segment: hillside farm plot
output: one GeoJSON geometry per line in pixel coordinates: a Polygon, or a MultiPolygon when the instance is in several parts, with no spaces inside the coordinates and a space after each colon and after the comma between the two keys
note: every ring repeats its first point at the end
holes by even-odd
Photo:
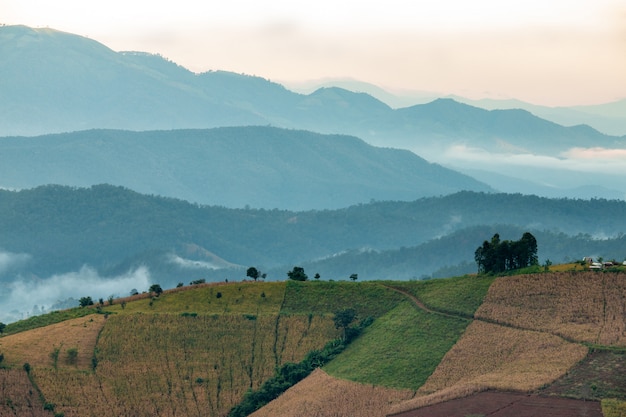
{"type": "Polygon", "coordinates": [[[318,369],[302,381],[288,390],[278,398],[251,415],[251,417],[272,417],[279,416],[283,417],[318,416],[353,417],[383,417],[387,414],[390,404],[411,398],[414,394],[413,390],[406,389],[400,390],[386,388],[369,384],[362,384],[331,377],[320,369],[318,369]]]}
{"type": "Polygon", "coordinates": [[[75,369],[90,369],[91,362],[98,335],[106,320],[104,315],[92,314],[87,316],[65,321],[0,338],[0,351],[4,354],[6,363],[12,366],[20,367],[26,362],[33,366],[68,367],[75,369]],[[72,351],[76,351],[76,357],[72,358],[72,351]]]}
{"type": "Polygon", "coordinates": [[[34,376],[47,401],[57,404],[57,409],[65,413],[66,417],[113,415],[152,416],[224,416],[234,404],[238,403],[249,388],[255,389],[273,374],[275,367],[287,361],[300,361],[308,351],[321,348],[326,342],[339,336],[331,319],[319,316],[297,315],[292,316],[235,314],[219,315],[145,314],[126,314],[110,316],[101,334],[96,349],[97,366],[94,372],[57,372],[51,368],[36,368],[34,376]]]}
{"type": "Polygon", "coordinates": [[[559,378],[569,369],[585,357],[588,348],[577,344],[567,342],[556,336],[544,333],[510,328],[477,321],[471,323],[457,344],[448,352],[424,385],[421,386],[416,397],[395,407],[393,411],[398,412],[426,406],[490,389],[518,391],[526,392],[534,390],[559,378]]]}
{"type": "Polygon", "coordinates": [[[626,273],[570,272],[512,276],[498,278],[490,288],[484,302],[476,312],[476,317],[523,328],[544,331],[577,341],[610,346],[626,346],[626,273]]]}
{"type": "Polygon", "coordinates": [[[6,369],[0,368],[0,416],[20,416],[43,417],[50,417],[51,413],[43,409],[44,405],[30,381],[26,372],[22,369],[6,369]]]}
{"type": "Polygon", "coordinates": [[[560,398],[554,398],[534,396],[516,393],[490,392],[484,392],[464,398],[457,399],[431,406],[391,415],[395,417],[458,417],[479,416],[504,417],[603,417],[601,406],[599,402],[595,402],[560,398]]]}

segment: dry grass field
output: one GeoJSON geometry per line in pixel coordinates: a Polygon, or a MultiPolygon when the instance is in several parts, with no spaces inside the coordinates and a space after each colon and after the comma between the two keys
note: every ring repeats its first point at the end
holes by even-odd
{"type": "Polygon", "coordinates": [[[94,315],[87,316],[66,321],[20,333],[7,336],[0,338],[0,350],[5,356],[4,362],[12,366],[20,367],[27,362],[33,366],[54,366],[54,360],[50,355],[58,348],[57,367],[68,367],[86,370],[90,368],[93,355],[98,335],[105,322],[105,315],[94,315]],[[76,349],[77,353],[76,360],[68,360],[68,351],[72,349],[76,349]]]}
{"type": "Polygon", "coordinates": [[[446,355],[433,374],[418,391],[418,396],[393,408],[394,413],[424,406],[490,389],[529,392],[555,380],[586,356],[588,349],[581,345],[568,342],[559,337],[547,333],[515,329],[474,320],[459,341],[446,355]]]}
{"type": "Polygon", "coordinates": [[[23,369],[0,369],[0,401],[2,402],[0,406],[0,417],[17,416],[42,417],[50,417],[52,413],[43,410],[43,404],[36,391],[33,387],[26,373],[23,369]]]}
{"type": "Polygon", "coordinates": [[[484,302],[476,313],[476,317],[523,328],[538,330],[560,335],[571,340],[588,343],[612,346],[626,346],[626,273],[606,273],[586,271],[513,276],[498,278],[491,287],[484,302]]]}
{"type": "Polygon", "coordinates": [[[126,314],[109,317],[97,343],[97,366],[95,372],[53,368],[49,366],[34,367],[33,376],[46,399],[67,417],[100,416],[104,414],[119,416],[222,416],[241,399],[248,388],[255,388],[272,375],[275,367],[287,361],[300,361],[309,350],[321,348],[325,342],[337,336],[338,332],[329,318],[319,316],[223,315],[126,314]]]}
{"type": "Polygon", "coordinates": [[[414,394],[414,390],[399,390],[391,389],[333,378],[320,369],[317,369],[308,377],[287,391],[279,398],[251,415],[253,417],[273,417],[277,416],[286,417],[384,417],[387,413],[391,404],[411,398],[414,394]]]}

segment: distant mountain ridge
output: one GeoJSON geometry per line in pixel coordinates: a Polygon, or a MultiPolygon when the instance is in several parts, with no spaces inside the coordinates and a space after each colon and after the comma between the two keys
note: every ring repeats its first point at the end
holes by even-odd
{"type": "Polygon", "coordinates": [[[215,127],[239,125],[265,125],[312,130],[322,133],[340,133],[356,135],[375,145],[417,149],[421,146],[440,146],[462,139],[478,146],[492,147],[496,138],[524,148],[532,147],[536,153],[551,153],[559,149],[593,143],[599,146],[611,146],[625,138],[607,136],[591,129],[566,128],[540,119],[525,111],[513,110],[491,112],[449,100],[441,100],[396,110],[365,93],[354,93],[337,87],[321,88],[308,95],[293,93],[281,85],[260,78],[218,71],[195,74],[158,56],[137,52],[115,52],[93,40],[49,29],[33,29],[21,26],[0,27],[0,53],[4,58],[0,65],[0,92],[5,99],[0,105],[0,136],[41,134],[98,128],[142,130],[215,127]]]}
{"type": "MultiPolygon", "coordinates": [[[[196,74],[159,56],[138,52],[116,52],[93,40],[49,29],[33,29],[23,26],[5,26],[0,28],[0,136],[30,136],[95,129],[152,130],[196,129],[232,126],[268,126],[356,136],[375,146],[407,149],[426,159],[456,170],[482,170],[518,178],[534,184],[535,193],[547,190],[542,195],[581,196],[576,191],[580,186],[590,191],[584,196],[624,198],[626,187],[617,175],[608,172],[573,171],[533,165],[486,167],[485,159],[476,161],[461,155],[473,152],[490,156],[492,161],[507,156],[526,155],[557,163],[559,158],[573,148],[626,149],[626,136],[608,136],[586,126],[565,127],[538,117],[525,110],[487,110],[448,99],[438,99],[428,103],[396,109],[369,95],[334,87],[321,88],[307,95],[295,93],[276,83],[257,77],[218,71],[196,74]],[[553,184],[545,184],[547,179],[556,180],[553,184]]],[[[534,186],[513,186],[489,180],[490,187],[509,192],[525,192],[534,186]]],[[[17,184],[5,183],[0,186],[16,189],[17,184]]]]}
{"type": "Polygon", "coordinates": [[[344,135],[323,135],[305,131],[250,126],[207,129],[137,132],[114,130],[93,130],[33,137],[8,137],[0,139],[0,188],[28,188],[48,184],[58,184],[86,187],[96,184],[106,183],[124,186],[139,192],[177,198],[197,203],[239,208],[246,206],[270,209],[276,208],[297,210],[338,208],[376,200],[414,200],[421,197],[444,195],[464,190],[493,191],[490,187],[467,176],[427,161],[406,150],[374,147],[357,138],[344,135]]]}

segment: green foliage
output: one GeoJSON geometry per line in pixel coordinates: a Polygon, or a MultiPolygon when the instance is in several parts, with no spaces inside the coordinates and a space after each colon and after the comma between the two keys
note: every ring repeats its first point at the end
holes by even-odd
{"type": "Polygon", "coordinates": [[[163,290],[160,284],[152,284],[149,289],[150,294],[151,293],[154,293],[157,297],[160,296],[163,292],[163,290]]]}
{"type": "Polygon", "coordinates": [[[92,309],[87,309],[78,307],[72,309],[56,311],[36,316],[33,316],[27,319],[8,324],[5,330],[6,334],[12,334],[37,328],[46,326],[63,321],[81,317],[96,313],[96,311],[92,309]]]}
{"type": "Polygon", "coordinates": [[[260,271],[255,267],[249,267],[246,272],[246,276],[252,278],[255,282],[261,275],[260,271]]]}
{"type": "Polygon", "coordinates": [[[333,321],[336,329],[342,329],[343,333],[342,340],[346,341],[348,339],[347,334],[347,330],[351,323],[355,320],[357,315],[356,311],[352,308],[348,308],[346,309],[340,310],[334,313],[333,321]]]}
{"type": "Polygon", "coordinates": [[[76,348],[69,348],[66,353],[67,355],[66,359],[67,363],[71,365],[75,365],[77,361],[78,355],[78,349],[76,348]]]}
{"type": "Polygon", "coordinates": [[[354,273],[352,274],[351,274],[349,278],[351,279],[349,280],[356,281],[358,278],[358,274],[354,273]]]}
{"type": "Polygon", "coordinates": [[[304,268],[297,266],[295,266],[292,270],[287,272],[288,277],[290,280],[299,281],[307,281],[308,277],[304,271],[304,268]]]}
{"type": "Polygon", "coordinates": [[[498,233],[495,234],[490,241],[484,241],[482,245],[477,248],[475,252],[475,260],[478,266],[479,272],[488,273],[501,273],[507,271],[523,268],[538,264],[537,252],[538,248],[536,239],[530,232],[525,232],[519,241],[501,241],[498,233]]]}
{"type": "Polygon", "coordinates": [[[60,347],[54,347],[52,352],[50,352],[50,355],[49,355],[53,363],[53,368],[56,369],[57,369],[59,355],[60,353],[60,347]]]}
{"type": "Polygon", "coordinates": [[[305,378],[315,369],[322,366],[334,358],[345,349],[346,345],[343,341],[335,340],[327,343],[322,350],[316,350],[309,352],[301,362],[297,363],[293,363],[289,362],[284,364],[276,370],[275,376],[265,381],[259,389],[254,391],[251,390],[246,393],[241,403],[231,409],[228,415],[230,417],[245,417],[257,410],[276,398],[285,391],[305,378]]]}
{"type": "Polygon", "coordinates": [[[79,299],[79,306],[81,307],[85,307],[93,305],[94,303],[91,297],[89,296],[84,296],[79,299]]]}
{"type": "Polygon", "coordinates": [[[1,322],[0,323],[0,333],[1,335],[4,331],[6,327],[6,324],[5,324],[1,322]]]}
{"type": "Polygon", "coordinates": [[[465,329],[469,322],[465,320],[450,318],[440,315],[427,313],[414,306],[410,301],[405,301],[386,314],[380,317],[346,348],[345,352],[324,366],[325,371],[336,377],[364,383],[396,388],[418,389],[432,373],[448,350],[454,345],[465,329]]]}

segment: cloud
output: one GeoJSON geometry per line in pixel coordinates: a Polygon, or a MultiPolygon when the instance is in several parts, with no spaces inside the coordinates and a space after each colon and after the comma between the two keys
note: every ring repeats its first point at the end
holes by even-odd
{"type": "Polygon", "coordinates": [[[38,310],[47,309],[55,303],[71,298],[78,299],[84,296],[89,296],[96,300],[100,298],[107,298],[111,295],[122,296],[129,294],[131,289],[135,288],[140,290],[149,288],[150,282],[150,275],[147,267],[142,266],[125,274],[114,277],[102,277],[91,267],[83,266],[79,271],[56,275],[43,280],[34,280],[20,279],[7,284],[0,307],[0,322],[10,322],[26,316],[32,311],[34,306],[38,306],[38,310]]]}
{"type": "Polygon", "coordinates": [[[206,269],[213,270],[220,269],[220,266],[214,264],[210,262],[194,260],[186,259],[176,255],[171,254],[169,258],[169,261],[183,268],[192,269],[206,269]]]}
{"type": "Polygon", "coordinates": [[[31,260],[31,255],[22,253],[18,254],[9,252],[0,252],[0,275],[11,269],[18,268],[24,265],[31,260]]]}
{"type": "Polygon", "coordinates": [[[623,162],[626,155],[626,149],[586,148],[573,148],[556,156],[539,155],[528,153],[491,152],[483,149],[470,147],[466,145],[455,145],[448,148],[441,154],[441,158],[437,162],[469,168],[470,167],[480,169],[498,168],[504,171],[517,168],[543,168],[553,170],[562,170],[574,172],[616,175],[626,175],[626,166],[623,162]]]}

